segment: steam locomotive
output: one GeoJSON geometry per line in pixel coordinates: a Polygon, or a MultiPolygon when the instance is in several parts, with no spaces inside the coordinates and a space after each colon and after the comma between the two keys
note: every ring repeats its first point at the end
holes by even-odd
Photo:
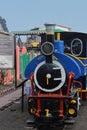
{"type": "Polygon", "coordinates": [[[42,42],[40,48],[41,54],[36,57],[30,62],[26,68],[25,73],[25,77],[31,80],[31,92],[29,96],[28,97],[28,112],[34,116],[34,122],[36,125],[49,124],[49,125],[53,124],[58,125],[62,122],[64,122],[68,119],[72,117],[76,117],[79,109],[80,103],[82,99],[82,94],[81,90],[83,89],[83,77],[86,77],[87,73],[87,59],[85,58],[78,58],[82,55],[83,51],[83,46],[84,48],[83,42],[81,38],[78,38],[78,34],[82,35],[78,33],[74,34],[76,36],[72,41],[70,45],[70,40],[67,42],[65,41],[69,39],[70,38],[63,39],[66,37],[63,37],[65,35],[68,33],[67,37],[68,36],[70,35],[72,37],[69,32],[62,34],[62,38],[62,40],[54,40],[55,38],[53,30],[53,26],[52,24],[50,25],[46,25],[47,32],[46,33],[46,40],[43,44],[42,42]],[[72,51],[68,53],[65,53],[69,51],[72,51]]]}

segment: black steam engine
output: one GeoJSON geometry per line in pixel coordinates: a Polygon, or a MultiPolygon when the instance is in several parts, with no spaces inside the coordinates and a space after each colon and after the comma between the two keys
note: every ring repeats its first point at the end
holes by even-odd
{"type": "MultiPolygon", "coordinates": [[[[66,54],[64,51],[64,40],[54,40],[54,33],[53,29],[54,25],[50,24],[46,24],[46,40],[45,42],[41,44],[41,54],[34,58],[29,64],[26,68],[25,73],[25,77],[29,79],[30,79],[31,84],[30,91],[28,98],[28,109],[29,113],[33,115],[34,117],[35,124],[39,125],[42,124],[47,124],[51,125],[51,123],[57,125],[58,125],[62,122],[64,122],[68,119],[72,117],[76,117],[79,109],[80,102],[82,99],[82,77],[86,76],[87,72],[85,71],[87,70],[86,59],[80,59],[76,56],[78,54],[82,54],[79,52],[83,49],[79,47],[81,46],[83,47],[81,40],[80,40],[76,38],[76,39],[72,41],[72,54],[68,53],[66,54]],[[76,42],[80,49],[77,50],[76,48],[75,48],[76,44],[76,42]]],[[[66,44],[66,50],[70,51],[69,49],[70,44],[68,43],[69,45],[66,44]]]]}

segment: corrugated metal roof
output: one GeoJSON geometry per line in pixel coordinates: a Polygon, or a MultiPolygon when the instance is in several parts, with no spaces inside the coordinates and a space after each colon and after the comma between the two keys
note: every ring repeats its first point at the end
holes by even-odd
{"type": "MultiPolygon", "coordinates": [[[[16,31],[10,32],[16,35],[25,35],[38,34],[43,34],[47,32],[44,30],[30,30],[28,31],[16,31]]],[[[55,28],[54,32],[64,32],[64,30],[56,29],[55,28]]]]}
{"type": "Polygon", "coordinates": [[[24,35],[37,34],[41,34],[46,32],[43,30],[32,30],[34,31],[28,30],[30,31],[16,31],[10,32],[16,35],[24,35]]]}
{"type": "MultiPolygon", "coordinates": [[[[40,26],[42,27],[37,27],[30,30],[24,31],[14,31],[10,33],[12,33],[16,35],[26,35],[37,34],[41,34],[46,33],[46,27],[44,26],[40,26]]],[[[72,30],[71,29],[71,28],[59,25],[56,24],[55,27],[54,32],[64,32],[72,30]]]]}

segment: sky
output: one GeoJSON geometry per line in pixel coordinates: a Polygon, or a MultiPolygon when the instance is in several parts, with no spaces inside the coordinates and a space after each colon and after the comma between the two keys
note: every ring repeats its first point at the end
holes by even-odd
{"type": "Polygon", "coordinates": [[[44,25],[46,23],[52,23],[61,25],[72,28],[73,31],[79,32],[83,32],[87,33],[87,0],[0,0],[0,15],[1,17],[6,19],[7,26],[10,32],[13,31],[22,31],[29,30],[35,27],[44,25]]]}

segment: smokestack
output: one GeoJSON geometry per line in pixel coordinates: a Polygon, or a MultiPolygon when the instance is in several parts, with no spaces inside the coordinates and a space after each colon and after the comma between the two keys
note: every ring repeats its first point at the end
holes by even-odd
{"type": "Polygon", "coordinates": [[[46,41],[53,43],[54,43],[54,34],[55,24],[44,24],[46,28],[46,41]]]}

